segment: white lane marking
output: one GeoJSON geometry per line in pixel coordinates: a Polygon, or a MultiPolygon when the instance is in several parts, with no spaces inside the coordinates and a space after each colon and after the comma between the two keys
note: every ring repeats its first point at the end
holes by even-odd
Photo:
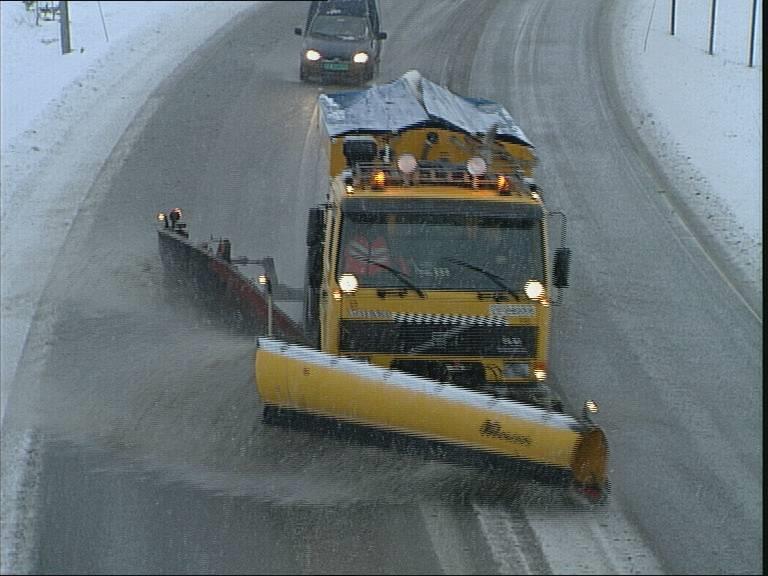
{"type": "Polygon", "coordinates": [[[545,556],[554,574],[664,574],[660,564],[653,554],[645,545],[640,536],[619,511],[611,507],[609,502],[606,508],[582,509],[573,506],[553,507],[542,510],[523,509],[523,514],[534,533],[545,556]]]}
{"type": "Polygon", "coordinates": [[[460,531],[449,509],[445,506],[420,501],[419,507],[436,555],[440,563],[441,569],[444,574],[469,574],[474,572],[472,565],[468,562],[464,551],[466,546],[464,536],[460,531]]]}
{"type": "Polygon", "coordinates": [[[36,535],[35,524],[42,464],[40,456],[40,438],[35,432],[28,430],[21,433],[15,432],[4,432],[2,436],[2,457],[3,469],[0,478],[0,574],[31,574],[33,567],[33,552],[36,547],[36,535]]]}
{"type": "Polygon", "coordinates": [[[530,551],[519,536],[518,521],[507,511],[497,507],[473,504],[480,525],[492,554],[498,565],[501,574],[531,574],[538,573],[529,560],[530,551]]]}

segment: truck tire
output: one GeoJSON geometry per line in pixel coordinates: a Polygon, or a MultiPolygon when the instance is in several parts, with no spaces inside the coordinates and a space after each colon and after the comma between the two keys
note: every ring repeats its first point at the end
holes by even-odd
{"type": "Polygon", "coordinates": [[[262,421],[267,424],[271,424],[276,422],[278,417],[278,409],[276,406],[269,404],[265,404],[263,408],[262,421]]]}

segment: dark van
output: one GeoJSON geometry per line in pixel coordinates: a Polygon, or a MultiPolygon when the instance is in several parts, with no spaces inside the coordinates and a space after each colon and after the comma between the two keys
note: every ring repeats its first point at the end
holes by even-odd
{"type": "Polygon", "coordinates": [[[382,41],[388,36],[379,30],[379,13],[376,0],[313,0],[309,9],[305,29],[295,28],[295,33],[303,37],[300,65],[300,77],[302,81],[313,80],[324,82],[331,82],[348,80],[359,83],[373,79],[378,69],[382,41]]]}

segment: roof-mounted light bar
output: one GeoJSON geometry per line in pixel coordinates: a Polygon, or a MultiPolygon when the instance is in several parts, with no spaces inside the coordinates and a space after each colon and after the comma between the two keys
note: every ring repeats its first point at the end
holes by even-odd
{"type": "Polygon", "coordinates": [[[418,168],[418,163],[415,157],[411,154],[402,154],[398,159],[397,164],[398,168],[402,173],[410,175],[418,168]]]}
{"type": "Polygon", "coordinates": [[[531,178],[524,177],[512,167],[511,171],[490,172],[486,161],[480,157],[471,157],[464,165],[434,162],[420,164],[413,154],[407,153],[399,155],[394,165],[388,163],[372,162],[357,162],[352,169],[345,172],[344,184],[349,195],[366,189],[381,190],[388,186],[437,185],[456,185],[464,187],[470,186],[475,189],[495,190],[502,196],[512,195],[513,189],[517,195],[528,193],[533,200],[541,200],[539,189],[531,178]]]}
{"type": "Polygon", "coordinates": [[[486,174],[487,170],[487,166],[486,161],[479,157],[472,157],[467,161],[466,166],[467,171],[473,176],[480,176],[486,174]]]}

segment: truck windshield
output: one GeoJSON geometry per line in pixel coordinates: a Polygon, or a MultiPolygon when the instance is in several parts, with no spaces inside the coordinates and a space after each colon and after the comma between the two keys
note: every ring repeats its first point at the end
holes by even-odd
{"type": "Polygon", "coordinates": [[[497,292],[507,287],[510,291],[521,292],[527,280],[535,279],[543,282],[543,249],[541,223],[538,219],[440,214],[375,214],[360,212],[348,212],[343,217],[341,246],[338,265],[339,273],[351,273],[356,276],[361,287],[403,287],[401,282],[376,262],[396,270],[421,289],[491,291],[497,292]]]}

